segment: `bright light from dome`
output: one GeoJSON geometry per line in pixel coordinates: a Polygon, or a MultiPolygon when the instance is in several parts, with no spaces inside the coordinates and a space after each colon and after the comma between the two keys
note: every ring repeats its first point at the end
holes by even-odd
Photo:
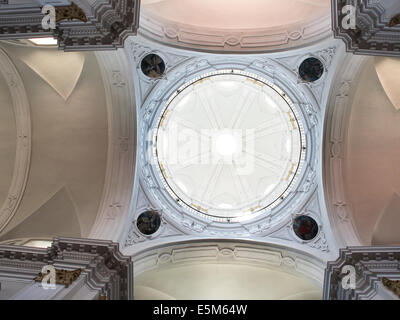
{"type": "Polygon", "coordinates": [[[153,142],[153,153],[161,180],[167,192],[182,206],[191,212],[219,222],[233,222],[247,220],[264,212],[269,212],[287,197],[305,158],[305,137],[304,130],[292,101],[279,87],[256,75],[240,71],[230,70],[219,70],[194,79],[180,88],[171,96],[161,112],[153,142]],[[181,184],[184,176],[185,185],[181,184]]]}
{"type": "Polygon", "coordinates": [[[43,38],[32,38],[28,40],[35,44],[41,46],[48,46],[57,45],[57,39],[56,39],[52,37],[47,37],[43,38]]]}
{"type": "Polygon", "coordinates": [[[236,152],[237,146],[236,140],[234,136],[232,134],[228,134],[224,133],[226,134],[221,134],[216,140],[216,148],[218,153],[223,156],[231,156],[236,152]]]}

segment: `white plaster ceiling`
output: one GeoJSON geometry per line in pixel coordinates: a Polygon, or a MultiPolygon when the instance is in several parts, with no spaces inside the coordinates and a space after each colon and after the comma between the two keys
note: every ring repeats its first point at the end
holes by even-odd
{"type": "Polygon", "coordinates": [[[66,101],[73,91],[81,75],[85,59],[85,54],[82,52],[75,52],[65,53],[54,48],[38,47],[37,48],[27,46],[22,50],[12,50],[13,55],[22,61],[41,77],[41,79],[45,81],[66,101]]]}
{"type": "MultiPolygon", "coordinates": [[[[13,218],[0,235],[2,241],[15,238],[50,238],[58,236],[84,237],[88,235],[94,223],[99,207],[104,185],[107,158],[108,138],[107,116],[105,91],[99,66],[94,53],[64,53],[56,49],[46,49],[0,43],[12,59],[21,77],[29,100],[32,126],[32,151],[28,179],[23,197],[13,218]]],[[[1,162],[0,174],[7,166],[1,162]]],[[[0,148],[5,148],[0,136],[0,148]]],[[[6,182],[6,175],[1,175],[1,180],[6,182]]],[[[2,100],[7,96],[1,95],[2,100]]],[[[6,104],[0,106],[5,108],[6,104]]]]}
{"type": "Polygon", "coordinates": [[[195,264],[191,264],[165,267],[143,273],[135,278],[135,300],[141,300],[158,299],[175,300],[290,300],[318,300],[322,298],[322,288],[311,280],[301,276],[288,273],[283,271],[243,264],[227,263],[199,263],[195,264]]]}
{"type": "Polygon", "coordinates": [[[400,69],[400,58],[384,57],[375,57],[375,68],[382,86],[386,94],[395,108],[400,111],[400,75],[399,77],[400,69]]]}
{"type": "Polygon", "coordinates": [[[7,83],[0,72],[0,206],[5,202],[7,197],[13,176],[16,153],[17,132],[13,104],[7,83]]]}
{"type": "Polygon", "coordinates": [[[138,33],[146,37],[169,45],[211,52],[264,52],[297,47],[326,38],[332,33],[330,23],[330,0],[251,0],[245,1],[233,0],[145,0],[141,2],[141,15],[138,33]]]}
{"type": "Polygon", "coordinates": [[[294,24],[307,22],[316,18],[320,17],[330,10],[330,0],[245,0],[247,1],[238,0],[142,0],[141,9],[147,14],[149,14],[156,18],[179,24],[184,24],[194,26],[198,28],[207,28],[239,30],[250,29],[261,29],[285,26],[294,24]]]}
{"type": "Polygon", "coordinates": [[[397,62],[387,58],[370,58],[366,64],[360,78],[354,98],[350,117],[344,177],[346,192],[352,211],[357,230],[364,245],[377,244],[400,244],[400,234],[396,227],[400,222],[400,213],[396,199],[396,195],[400,194],[400,114],[392,102],[399,94],[399,86],[395,87],[390,81],[397,72],[396,66],[397,62]],[[392,66],[392,70],[387,69],[386,63],[392,66]]]}

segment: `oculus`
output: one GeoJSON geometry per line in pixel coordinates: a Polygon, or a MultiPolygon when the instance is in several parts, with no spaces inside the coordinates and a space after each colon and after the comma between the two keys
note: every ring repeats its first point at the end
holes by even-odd
{"type": "Polygon", "coordinates": [[[324,72],[324,67],[322,63],[319,59],[311,57],[304,60],[301,64],[299,68],[299,74],[301,79],[306,82],[314,82],[321,78],[324,72]]]}
{"type": "Polygon", "coordinates": [[[311,217],[302,215],[303,216],[298,216],[294,221],[293,225],[293,229],[296,235],[301,239],[305,241],[308,241],[313,239],[317,236],[319,228],[317,222],[312,218],[311,217]]]}
{"type": "Polygon", "coordinates": [[[192,213],[220,222],[233,222],[244,221],[271,210],[284,200],[294,186],[305,159],[306,141],[303,127],[292,101],[285,92],[265,79],[251,73],[235,70],[218,70],[191,80],[173,93],[161,111],[153,137],[153,163],[165,188],[171,197],[181,206],[192,213]]]}
{"type": "Polygon", "coordinates": [[[139,216],[137,220],[137,227],[140,232],[145,235],[151,235],[157,232],[160,227],[161,223],[161,218],[159,214],[157,212],[153,211],[146,211],[139,215],[139,216]]]}
{"type": "Polygon", "coordinates": [[[148,54],[142,59],[141,64],[141,69],[144,75],[145,75],[150,78],[159,78],[163,76],[165,71],[165,64],[162,58],[159,56],[155,54],[148,54]]]}

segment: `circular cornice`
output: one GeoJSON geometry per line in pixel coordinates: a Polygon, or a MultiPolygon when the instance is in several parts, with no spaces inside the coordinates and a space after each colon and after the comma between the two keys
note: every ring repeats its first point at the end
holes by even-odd
{"type": "Polygon", "coordinates": [[[21,77],[19,73],[10,58],[4,50],[0,48],[0,71],[6,80],[12,99],[16,124],[17,134],[16,153],[15,162],[12,179],[7,198],[5,202],[0,209],[0,232],[4,229],[14,216],[18,208],[24,194],[30,167],[31,145],[31,130],[30,107],[25,88],[21,77]]]}
{"type": "Polygon", "coordinates": [[[279,87],[256,75],[231,69],[214,71],[192,79],[174,92],[164,107],[158,120],[157,129],[153,141],[154,160],[158,165],[158,171],[164,186],[173,198],[184,207],[196,214],[215,221],[226,222],[248,221],[280,204],[290,192],[297,179],[297,173],[301,171],[306,151],[306,145],[303,126],[299,119],[298,113],[291,100],[279,87]],[[207,191],[212,186],[200,186],[197,181],[205,176],[210,177],[208,184],[213,180],[215,185],[225,186],[212,194],[207,191]],[[236,208],[231,205],[242,197],[238,189],[247,195],[236,208]],[[255,130],[249,129],[249,123],[243,127],[241,123],[247,119],[254,128],[262,128],[255,130]],[[218,203],[227,206],[221,209],[213,200],[218,194],[220,199],[218,203]],[[206,158],[201,159],[198,155],[200,144],[206,158]],[[221,172],[229,172],[228,176],[221,180],[221,172]],[[256,184],[256,176],[258,187],[251,191],[250,185],[256,184]],[[186,143],[177,141],[182,138],[190,139],[186,143]],[[192,152],[187,160],[188,146],[192,152]],[[236,145],[241,145],[239,150],[235,151],[236,145]],[[202,190],[194,191],[195,185],[202,190]],[[233,144],[233,149],[229,150],[229,144],[233,144]],[[230,112],[221,113],[222,109],[230,112]],[[238,165],[244,160],[245,165],[238,165]],[[196,155],[193,162],[193,151],[196,155]],[[205,109],[207,117],[203,117],[205,109]],[[247,110],[244,117],[243,109],[247,110]],[[232,113],[234,119],[229,118],[232,113]],[[278,166],[272,167],[271,163],[278,166]],[[214,173],[219,169],[219,174],[214,173]]]}

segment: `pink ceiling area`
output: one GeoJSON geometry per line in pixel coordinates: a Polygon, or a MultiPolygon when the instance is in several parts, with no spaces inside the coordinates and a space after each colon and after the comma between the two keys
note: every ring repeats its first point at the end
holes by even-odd
{"type": "MultiPolygon", "coordinates": [[[[394,97],[400,93],[399,87],[396,89],[385,81],[384,68],[382,68],[382,60],[371,58],[363,70],[353,103],[349,125],[347,151],[344,174],[347,198],[352,210],[357,229],[364,244],[384,245],[389,244],[400,244],[400,233],[398,229],[400,222],[399,200],[400,190],[400,113],[393,104],[394,97]]],[[[400,68],[392,69],[392,73],[398,74],[400,68]]],[[[390,60],[392,67],[396,64],[390,60]]]]}
{"type": "Polygon", "coordinates": [[[230,29],[234,30],[257,29],[265,29],[279,27],[311,21],[329,13],[330,11],[330,0],[219,0],[142,0],[142,10],[147,14],[159,19],[166,21],[208,29],[230,29]]]}

